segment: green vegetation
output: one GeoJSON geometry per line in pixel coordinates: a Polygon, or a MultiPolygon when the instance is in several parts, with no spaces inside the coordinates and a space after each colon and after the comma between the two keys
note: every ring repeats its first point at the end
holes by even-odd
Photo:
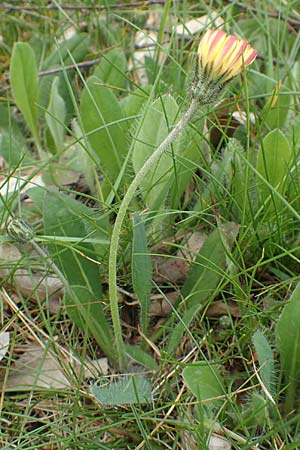
{"type": "Polygon", "coordinates": [[[256,0],[246,7],[240,2],[175,0],[136,2],[77,0],[68,2],[37,0],[6,2],[0,5],[0,156],[1,162],[0,205],[1,236],[0,253],[1,307],[0,311],[1,449],[215,449],[215,438],[223,439],[224,449],[300,449],[300,259],[300,39],[300,1],[256,0]],[[190,109],[198,42],[206,28],[218,28],[247,40],[259,53],[256,61],[228,84],[216,104],[199,106],[184,127],[145,171],[145,165],[190,109]]]}

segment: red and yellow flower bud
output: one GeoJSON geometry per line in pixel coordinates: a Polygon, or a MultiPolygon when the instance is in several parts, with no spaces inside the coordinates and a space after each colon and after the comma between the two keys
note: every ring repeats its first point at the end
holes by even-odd
{"type": "Polygon", "coordinates": [[[242,71],[243,67],[252,63],[255,59],[257,55],[257,51],[251,47],[249,43],[232,35],[227,35],[223,30],[213,30],[209,29],[205,33],[200,41],[198,48],[199,68],[205,72],[211,79],[225,83],[242,71]]]}
{"type": "Polygon", "coordinates": [[[251,64],[255,59],[257,55],[257,51],[251,47],[249,43],[245,40],[240,39],[232,35],[227,35],[223,30],[214,30],[208,29],[204,34],[200,41],[198,48],[198,58],[196,68],[195,77],[191,89],[193,97],[198,99],[200,103],[206,104],[215,102],[223,89],[226,83],[241,72],[243,68],[251,64]]]}

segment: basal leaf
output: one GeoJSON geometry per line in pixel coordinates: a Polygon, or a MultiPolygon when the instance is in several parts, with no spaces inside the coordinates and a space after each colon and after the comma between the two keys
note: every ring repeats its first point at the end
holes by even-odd
{"type": "Polygon", "coordinates": [[[133,233],[132,256],[132,279],[134,291],[139,300],[140,308],[140,318],[142,330],[145,334],[146,333],[149,321],[149,315],[150,299],[152,284],[152,264],[151,257],[148,253],[147,238],[144,223],[139,213],[137,212],[133,214],[133,233]]]}
{"type": "Polygon", "coordinates": [[[38,120],[38,78],[37,67],[34,52],[28,43],[17,42],[14,46],[12,54],[10,69],[10,75],[12,91],[16,103],[23,115],[27,125],[31,132],[36,142],[39,143],[38,120]]]}
{"type": "Polygon", "coordinates": [[[64,125],[66,114],[65,102],[59,93],[59,79],[56,77],[53,81],[50,96],[49,103],[45,117],[55,145],[56,151],[60,152],[63,148],[65,131],[64,125]]]}
{"type": "Polygon", "coordinates": [[[120,104],[124,111],[126,117],[131,117],[135,116],[140,112],[142,107],[148,98],[148,93],[150,94],[151,89],[148,87],[142,91],[141,89],[137,89],[131,92],[120,100],[120,104]]]}
{"type": "Polygon", "coordinates": [[[154,371],[158,370],[158,366],[154,358],[139,347],[127,344],[125,346],[125,350],[129,357],[137,363],[141,365],[150,370],[154,371]]]}
{"type": "Polygon", "coordinates": [[[112,406],[116,406],[132,404],[152,403],[152,387],[149,381],[144,377],[140,375],[132,375],[117,381],[113,381],[109,386],[99,387],[95,385],[91,387],[91,392],[95,398],[101,405],[112,406]]]}
{"type": "MultiPolygon", "coordinates": [[[[69,39],[62,42],[57,47],[44,62],[42,66],[43,71],[59,67],[63,67],[81,62],[90,49],[90,39],[88,35],[84,33],[81,33],[69,39]]],[[[66,121],[71,119],[74,112],[74,107],[72,98],[70,94],[70,87],[73,79],[76,73],[76,69],[65,71],[61,71],[60,74],[50,74],[41,78],[39,88],[39,95],[40,103],[43,108],[47,108],[49,101],[52,83],[55,77],[59,77],[58,90],[65,103],[66,111],[66,121]]]]}
{"type": "Polygon", "coordinates": [[[182,139],[181,139],[179,148],[172,168],[173,174],[171,179],[172,183],[170,187],[170,200],[169,200],[171,209],[177,209],[180,205],[181,199],[184,192],[195,171],[199,168],[199,162],[201,159],[201,143],[202,139],[200,131],[203,124],[203,123],[197,123],[197,129],[193,129],[192,127],[187,128],[182,139]]]}
{"type": "MultiPolygon", "coordinates": [[[[175,121],[178,113],[178,105],[171,95],[165,95],[156,100],[146,109],[138,127],[132,158],[133,166],[136,174],[153,152],[166,137],[175,121]]],[[[156,165],[152,169],[141,183],[140,187],[146,204],[151,211],[161,208],[165,200],[174,176],[173,166],[174,154],[177,153],[179,146],[177,142],[164,153],[156,165]]]]}
{"type": "MultiPolygon", "coordinates": [[[[286,180],[289,164],[291,160],[291,149],[287,139],[280,129],[276,129],[268,133],[263,140],[258,153],[257,166],[257,170],[268,182],[271,186],[281,194],[284,194],[287,186],[286,180]]],[[[260,190],[261,196],[261,200],[264,201],[271,195],[270,189],[266,186],[261,186],[260,190]]],[[[277,197],[273,199],[276,204],[281,201],[277,197]]]]}
{"type": "Polygon", "coordinates": [[[217,288],[226,273],[227,255],[231,248],[237,235],[239,228],[237,224],[231,223],[226,223],[223,227],[212,232],[210,236],[207,238],[192,265],[182,289],[182,295],[185,299],[185,304],[186,310],[182,312],[179,305],[177,314],[173,316],[178,318],[177,323],[173,328],[170,334],[167,349],[168,353],[173,353],[179,344],[180,340],[194,318],[210,299],[211,302],[218,292],[217,288]]]}
{"type": "Polygon", "coordinates": [[[94,76],[98,77],[101,81],[109,87],[119,90],[124,86],[126,79],[127,63],[125,55],[121,48],[115,48],[102,55],[101,61],[94,71],[94,76]]]}
{"type": "Polygon", "coordinates": [[[112,183],[117,179],[123,164],[125,156],[128,150],[128,144],[125,133],[126,126],[123,121],[124,115],[122,110],[113,92],[108,88],[99,84],[99,80],[95,77],[91,77],[87,82],[82,95],[80,109],[81,118],[85,133],[93,151],[100,162],[103,172],[107,171],[112,183]]]}
{"type": "Polygon", "coordinates": [[[212,295],[221,279],[224,275],[226,266],[228,248],[232,246],[239,229],[238,225],[232,223],[228,223],[223,226],[223,228],[214,230],[211,234],[205,241],[200,251],[192,265],[182,289],[182,294],[190,306],[194,305],[203,304],[212,295]],[[227,246],[224,245],[224,240],[227,241],[227,246]]]}
{"type": "Polygon", "coordinates": [[[267,339],[261,330],[257,330],[252,337],[252,342],[255,348],[255,350],[258,356],[259,368],[259,374],[265,386],[270,394],[274,393],[274,386],[275,372],[273,351],[267,339]]]}
{"type": "Polygon", "coordinates": [[[203,361],[198,363],[192,364],[186,367],[183,371],[183,377],[186,384],[198,401],[206,401],[211,400],[204,404],[208,406],[208,407],[220,405],[220,400],[215,400],[215,398],[221,396],[225,394],[225,390],[222,378],[217,366],[207,362],[203,361]]]}
{"type": "Polygon", "coordinates": [[[298,283],[291,296],[288,302],[284,307],[277,324],[276,329],[276,343],[280,355],[281,369],[283,370],[287,387],[286,394],[286,400],[285,404],[287,413],[293,409],[297,396],[296,392],[300,387],[299,379],[300,381],[300,283],[298,283]]]}
{"type": "MultiPolygon", "coordinates": [[[[105,316],[102,305],[102,290],[100,278],[99,267],[93,245],[83,241],[92,234],[88,216],[92,217],[93,211],[62,193],[52,192],[45,192],[43,198],[43,214],[45,235],[57,238],[57,244],[53,239],[49,239],[48,248],[49,253],[57,266],[62,273],[67,283],[67,289],[65,297],[65,307],[70,317],[84,332],[88,331],[92,335],[111,361],[115,361],[114,349],[111,328],[105,316]],[[73,238],[79,243],[73,242],[68,245],[68,238],[73,238]]],[[[28,193],[39,204],[41,200],[41,190],[36,188],[28,193]]]]}
{"type": "Polygon", "coordinates": [[[265,106],[262,115],[263,120],[266,125],[272,130],[278,128],[283,128],[288,118],[289,114],[292,95],[286,87],[282,87],[278,84],[275,88],[273,94],[265,106]]]}

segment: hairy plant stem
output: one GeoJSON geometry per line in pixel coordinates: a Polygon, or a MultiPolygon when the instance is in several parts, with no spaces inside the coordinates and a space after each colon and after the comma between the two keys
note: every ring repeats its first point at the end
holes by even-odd
{"type": "Polygon", "coordinates": [[[142,181],[175,139],[185,130],[199,106],[197,99],[193,99],[187,111],[183,114],[181,118],[174,128],[144,164],[132,181],[120,205],[113,229],[111,239],[109,259],[109,283],[110,305],[111,315],[113,323],[116,349],[119,360],[119,370],[125,370],[127,366],[127,362],[122,335],[118,304],[117,281],[117,257],[120,235],[123,223],[128,209],[137,189],[142,181]]]}

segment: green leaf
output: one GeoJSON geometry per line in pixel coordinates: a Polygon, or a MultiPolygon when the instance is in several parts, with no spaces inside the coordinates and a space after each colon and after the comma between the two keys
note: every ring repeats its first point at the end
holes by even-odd
{"type": "Polygon", "coordinates": [[[13,108],[5,104],[0,104],[0,154],[5,160],[11,169],[14,166],[19,164],[22,159],[22,163],[27,162],[31,158],[31,154],[28,148],[27,149],[26,135],[24,135],[24,131],[20,125],[14,113],[13,108]]]}
{"type": "Polygon", "coordinates": [[[103,172],[107,171],[111,178],[111,182],[114,183],[119,174],[128,150],[128,144],[125,133],[126,127],[122,121],[124,114],[113,92],[108,88],[100,85],[96,77],[91,77],[87,82],[82,94],[80,109],[81,118],[84,129],[91,147],[101,163],[103,172]]]}
{"type": "Polygon", "coordinates": [[[226,273],[227,256],[236,238],[239,229],[238,225],[231,223],[227,223],[221,228],[214,230],[204,243],[193,264],[188,274],[182,289],[182,296],[186,299],[184,304],[188,309],[182,314],[180,307],[175,316],[179,319],[177,325],[175,325],[170,335],[167,349],[168,353],[173,353],[176,349],[184,332],[188,329],[191,322],[201,309],[218,294],[217,288],[226,273]]]}
{"type": "Polygon", "coordinates": [[[124,111],[126,117],[131,117],[135,116],[140,112],[142,107],[148,98],[149,95],[151,90],[148,86],[143,92],[141,89],[137,89],[132,92],[120,100],[120,104],[124,111]]]}
{"type": "MultiPolygon", "coordinates": [[[[132,156],[132,161],[135,172],[136,174],[153,152],[166,137],[175,122],[178,112],[178,105],[171,95],[165,95],[154,101],[146,110],[141,120],[137,134],[132,156]]],[[[173,164],[174,156],[170,147],[162,156],[159,161],[149,172],[142,182],[140,187],[147,207],[152,211],[161,208],[165,201],[167,193],[174,178],[173,164]]],[[[175,154],[178,152],[179,144],[177,141],[172,147],[175,154]]]]}
{"type": "MultiPolygon", "coordinates": [[[[68,288],[65,293],[64,300],[65,309],[71,319],[85,334],[87,333],[94,339],[113,365],[117,365],[117,356],[114,349],[113,338],[110,325],[105,316],[102,306],[102,294],[100,286],[99,274],[98,279],[99,283],[98,292],[87,283],[87,286],[73,285],[68,288]]],[[[82,264],[82,260],[78,259],[78,255],[74,252],[74,263],[75,269],[82,271],[86,269],[86,265],[82,264]]],[[[67,259],[66,253],[63,258],[59,258],[60,264],[65,266],[67,259]]],[[[47,246],[52,250],[60,251],[59,247],[47,246]]],[[[86,275],[89,277],[93,274],[90,268],[86,275]]]]}
{"type": "MultiPolygon", "coordinates": [[[[100,280],[99,267],[93,245],[84,242],[85,238],[91,236],[93,229],[91,221],[96,219],[93,211],[62,193],[50,192],[45,192],[43,196],[43,214],[45,234],[59,239],[57,243],[49,239],[48,248],[49,253],[66,280],[68,289],[65,296],[65,304],[67,312],[76,325],[82,328],[84,332],[88,330],[111,361],[115,361],[114,349],[111,328],[105,316],[102,305],[102,289],[100,280]],[[67,240],[63,242],[63,237],[68,238],[72,237],[78,240],[78,244],[74,243],[68,244],[67,240]]],[[[29,196],[39,204],[41,200],[41,189],[36,188],[29,191],[29,196]]]]}
{"type": "Polygon", "coordinates": [[[255,350],[258,356],[259,368],[259,374],[266,388],[270,394],[274,394],[274,389],[275,385],[274,381],[275,377],[275,372],[273,352],[271,347],[267,339],[261,330],[257,330],[252,337],[252,342],[255,348],[255,350]]]}
{"type": "Polygon", "coordinates": [[[245,158],[245,152],[240,143],[240,142],[235,139],[229,139],[227,147],[228,151],[232,156],[232,169],[231,192],[232,196],[234,200],[233,207],[237,217],[240,218],[243,211],[244,211],[247,218],[250,213],[250,207],[248,197],[245,193],[251,188],[249,179],[246,187],[247,176],[246,178],[247,169],[243,159],[243,155],[245,158]]]}
{"type": "Polygon", "coordinates": [[[283,128],[287,120],[289,114],[291,101],[292,99],[292,95],[286,87],[279,88],[277,85],[274,90],[273,95],[269,100],[265,106],[262,113],[262,118],[264,123],[272,130],[278,128],[283,128]]]}
{"type": "Polygon", "coordinates": [[[140,320],[143,333],[147,332],[149,321],[149,316],[150,298],[152,286],[152,262],[151,257],[148,253],[147,238],[144,223],[139,213],[137,212],[132,215],[133,221],[133,233],[132,256],[132,279],[134,291],[139,300],[140,308],[140,320]]]}
{"type": "Polygon", "coordinates": [[[214,406],[220,406],[220,400],[213,400],[217,397],[221,396],[225,394],[225,390],[222,378],[217,366],[207,362],[203,361],[198,363],[192,364],[188,366],[184,369],[182,374],[184,381],[195,397],[200,401],[210,400],[207,404],[209,407],[214,406]]]}
{"type": "Polygon", "coordinates": [[[38,119],[38,76],[36,62],[34,53],[29,44],[19,42],[14,45],[12,55],[10,69],[10,75],[12,91],[16,103],[23,115],[27,125],[31,132],[37,144],[39,144],[38,119]]]}
{"type": "Polygon", "coordinates": [[[211,204],[211,198],[213,197],[216,204],[219,204],[219,209],[223,208],[228,210],[228,203],[227,199],[229,196],[230,186],[232,181],[233,171],[232,172],[233,154],[232,149],[230,143],[225,149],[220,159],[216,158],[214,161],[214,168],[213,172],[208,175],[208,180],[202,194],[193,209],[197,211],[201,212],[207,209],[207,206],[211,204]]]}
{"type": "Polygon", "coordinates": [[[64,124],[66,115],[65,103],[62,97],[60,96],[58,86],[59,88],[59,79],[57,76],[53,81],[51,89],[50,97],[46,115],[45,114],[46,121],[50,131],[57,151],[61,151],[63,148],[65,132],[64,124]]]}
{"type": "Polygon", "coordinates": [[[197,256],[195,261],[192,265],[182,289],[182,295],[191,306],[205,303],[206,301],[214,292],[225,273],[227,258],[227,250],[231,248],[237,235],[239,228],[237,224],[231,223],[227,223],[221,228],[214,230],[206,240],[197,256]]]}
{"type": "Polygon", "coordinates": [[[300,182],[299,184],[300,176],[299,158],[300,152],[300,115],[297,115],[292,123],[290,124],[288,134],[288,139],[291,144],[292,148],[292,161],[289,172],[289,183],[287,195],[290,204],[292,204],[295,210],[299,212],[300,210],[300,182]]]}
{"type": "Polygon", "coordinates": [[[93,75],[97,77],[105,84],[115,89],[120,90],[124,86],[126,79],[127,63],[125,55],[121,48],[115,48],[102,55],[101,61],[94,71],[93,75]]]}
{"type": "MultiPolygon", "coordinates": [[[[281,194],[283,195],[287,187],[286,178],[288,173],[288,169],[291,159],[291,149],[287,139],[280,129],[276,129],[268,133],[263,140],[258,153],[257,166],[257,170],[271,185],[275,189],[281,194]]],[[[265,201],[270,195],[270,189],[266,186],[261,186],[260,191],[262,201],[265,201]]],[[[278,204],[279,199],[274,197],[274,202],[278,204]]]]}
{"type": "MultiPolygon", "coordinates": [[[[81,33],[59,44],[57,49],[45,60],[42,66],[42,70],[45,71],[59,67],[64,67],[81,62],[89,51],[90,47],[90,39],[88,35],[84,33],[81,33]]],[[[60,96],[64,99],[66,110],[66,122],[71,119],[74,112],[74,108],[72,96],[70,93],[71,84],[77,70],[75,69],[64,72],[61,71],[57,78],[59,78],[58,89],[60,96]]],[[[57,74],[49,74],[49,75],[42,77],[39,84],[39,97],[41,106],[46,109],[49,103],[50,93],[53,81],[57,74]]]]}
{"type": "Polygon", "coordinates": [[[154,358],[139,347],[130,345],[125,345],[125,350],[126,352],[132,360],[148,369],[153,371],[157,371],[158,370],[158,366],[154,358]]]}
{"type": "Polygon", "coordinates": [[[297,397],[296,392],[300,386],[300,303],[300,283],[298,283],[291,296],[288,302],[283,309],[278,321],[276,328],[276,343],[280,356],[281,368],[284,373],[287,387],[286,394],[286,399],[285,406],[286,412],[290,412],[293,408],[297,397]]]}
{"type": "Polygon", "coordinates": [[[194,173],[199,167],[199,161],[201,158],[201,147],[202,137],[200,132],[203,122],[201,123],[197,123],[197,129],[195,129],[188,127],[183,136],[177,153],[176,154],[176,159],[173,163],[172,173],[172,177],[170,181],[172,181],[172,186],[170,186],[170,209],[178,209],[184,192],[194,173]]]}
{"type": "Polygon", "coordinates": [[[119,381],[114,381],[107,387],[99,387],[95,385],[91,387],[91,393],[101,405],[114,406],[118,406],[132,404],[152,403],[152,387],[149,381],[144,377],[140,375],[133,375],[119,381]]]}

